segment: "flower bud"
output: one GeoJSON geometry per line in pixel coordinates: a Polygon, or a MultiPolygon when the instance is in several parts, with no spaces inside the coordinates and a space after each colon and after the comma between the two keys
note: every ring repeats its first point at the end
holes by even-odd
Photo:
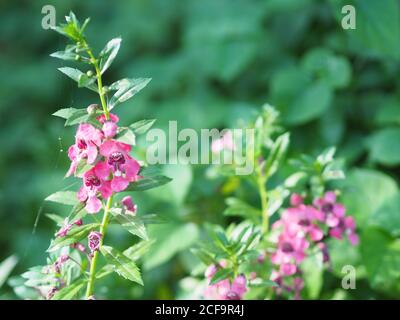
{"type": "Polygon", "coordinates": [[[90,70],[86,72],[86,74],[88,77],[92,77],[93,76],[93,72],[94,71],[90,70]]]}
{"type": "Polygon", "coordinates": [[[82,58],[78,55],[75,55],[75,60],[78,61],[82,58]]]}
{"type": "Polygon", "coordinates": [[[127,213],[135,214],[137,210],[137,205],[133,203],[132,198],[129,196],[127,196],[123,198],[121,202],[124,208],[125,209],[129,212],[127,213]]]}
{"type": "Polygon", "coordinates": [[[103,86],[103,93],[107,93],[109,90],[108,86],[103,86]]]}
{"type": "Polygon", "coordinates": [[[98,104],[92,104],[88,106],[87,109],[87,113],[90,115],[95,114],[96,110],[99,108],[98,104]]]}
{"type": "Polygon", "coordinates": [[[96,231],[93,231],[89,234],[88,239],[88,245],[92,253],[93,252],[99,250],[101,238],[102,238],[102,234],[101,233],[96,231]]]}
{"type": "Polygon", "coordinates": [[[102,129],[106,138],[112,138],[116,135],[118,127],[115,123],[111,121],[108,121],[104,123],[102,129]]]}

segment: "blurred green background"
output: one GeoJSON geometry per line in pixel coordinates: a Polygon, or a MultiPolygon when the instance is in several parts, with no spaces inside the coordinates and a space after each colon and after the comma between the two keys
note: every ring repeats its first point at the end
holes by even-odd
{"type": "MultiPolygon", "coordinates": [[[[106,77],[107,84],[122,77],[152,77],[152,81],[146,89],[116,111],[125,125],[144,118],[157,118],[156,127],[166,128],[169,120],[177,120],[179,128],[217,128],[234,127],[237,120],[250,118],[266,101],[281,110],[283,124],[292,132],[290,158],[303,153],[315,154],[334,144],[347,167],[347,178],[343,186],[343,198],[349,213],[356,217],[362,242],[356,249],[339,242],[332,246],[334,265],[333,275],[324,275],[324,285],[318,289],[315,298],[395,298],[400,296],[400,196],[399,192],[400,164],[400,2],[396,0],[325,0],[218,0],[44,1],[17,1],[3,0],[0,4],[0,120],[1,155],[0,160],[0,262],[14,253],[20,260],[12,275],[17,275],[31,266],[45,263],[45,253],[55,227],[42,213],[63,210],[42,202],[46,196],[74,182],[63,178],[69,164],[65,151],[73,141],[74,128],[64,128],[61,120],[50,115],[61,107],[84,107],[98,100],[93,93],[81,89],[56,70],[62,63],[48,55],[65,47],[65,38],[41,27],[43,5],[53,4],[57,12],[57,24],[72,9],[80,19],[92,17],[86,34],[97,52],[113,37],[121,36],[123,40],[120,53],[106,77]],[[357,290],[340,290],[341,267],[347,263],[357,266],[358,275],[357,290]],[[357,30],[344,30],[341,26],[341,9],[344,4],[354,4],[357,14],[357,30]]],[[[191,288],[190,283],[180,280],[188,275],[198,263],[188,249],[199,241],[204,221],[227,223],[221,213],[225,207],[220,180],[208,180],[204,173],[205,166],[167,166],[165,170],[175,181],[165,187],[137,195],[135,200],[143,212],[167,213],[173,223],[153,227],[149,232],[158,240],[143,262],[145,288],[123,281],[113,276],[99,285],[99,296],[110,299],[171,298],[187,297],[184,289],[191,288]]],[[[128,246],[131,240],[129,234],[116,233],[111,229],[109,238],[123,246],[128,246]]],[[[3,298],[18,298],[8,283],[0,289],[3,298]]],[[[19,292],[19,298],[30,293],[19,292]]]]}

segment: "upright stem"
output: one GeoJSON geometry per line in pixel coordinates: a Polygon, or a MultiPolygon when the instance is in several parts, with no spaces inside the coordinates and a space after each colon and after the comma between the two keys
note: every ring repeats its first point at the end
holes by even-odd
{"type": "MultiPolygon", "coordinates": [[[[86,298],[88,298],[93,295],[93,293],[95,277],[97,261],[99,252],[95,251],[93,255],[93,257],[91,261],[89,279],[86,292],[86,298]]],[[[103,245],[103,242],[104,236],[106,232],[109,221],[109,214],[113,199],[113,196],[109,196],[111,197],[107,200],[107,202],[99,232],[101,233],[99,248],[103,245]]]]}
{"type": "Polygon", "coordinates": [[[267,233],[269,229],[269,216],[267,199],[266,180],[266,176],[263,172],[262,168],[263,167],[258,164],[257,165],[256,171],[257,175],[257,183],[260,197],[261,201],[262,219],[262,230],[263,234],[267,233]]]}
{"type": "MultiPolygon", "coordinates": [[[[102,79],[101,71],[99,67],[97,59],[94,56],[90,48],[84,40],[83,44],[86,50],[95,69],[97,81],[98,88],[98,92],[102,106],[104,114],[107,120],[110,119],[110,114],[105,100],[102,79]]],[[[99,250],[102,247],[104,238],[106,233],[110,217],[109,215],[113,200],[113,195],[111,195],[107,201],[99,231],[101,235],[99,246],[99,250]]],[[[96,270],[97,261],[99,253],[98,251],[95,251],[92,258],[90,266],[89,279],[87,286],[86,293],[86,299],[93,295],[94,286],[96,270]]]]}

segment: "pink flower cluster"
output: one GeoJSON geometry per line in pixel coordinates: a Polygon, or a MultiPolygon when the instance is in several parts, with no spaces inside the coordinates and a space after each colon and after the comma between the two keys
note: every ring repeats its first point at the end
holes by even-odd
{"type": "MultiPolygon", "coordinates": [[[[241,300],[247,291],[247,281],[244,275],[238,275],[232,282],[228,279],[222,280],[214,284],[209,284],[206,288],[204,294],[205,298],[215,300],[241,300]]],[[[219,268],[223,268],[224,263],[220,263],[219,267],[215,265],[210,265],[206,270],[205,275],[206,279],[207,279],[209,283],[219,268]]]]}
{"type": "MultiPolygon", "coordinates": [[[[132,146],[114,139],[118,131],[117,124],[119,120],[116,115],[110,114],[108,121],[104,115],[97,117],[99,128],[91,124],[85,123],[79,125],[75,138],[75,143],[69,148],[68,153],[71,163],[67,176],[73,175],[82,178],[83,182],[82,186],[78,192],[77,197],[85,206],[85,210],[90,214],[95,214],[100,211],[103,205],[102,200],[108,199],[113,193],[121,192],[127,188],[131,182],[134,182],[141,178],[138,174],[140,169],[140,164],[133,158],[129,154],[131,150],[132,146]],[[81,162],[91,166],[85,173],[78,172],[81,162]]],[[[98,250],[101,242],[102,235],[98,232],[93,231],[88,236],[88,246],[91,255],[98,250]]],[[[65,237],[74,226],[81,226],[83,223],[82,219],[72,222],[66,220],[59,230],[55,235],[57,237],[65,237]]],[[[127,214],[135,214],[137,209],[130,196],[125,196],[121,202],[121,206],[125,209],[127,214]]],[[[81,243],[75,243],[70,246],[84,254],[87,248],[81,243]]],[[[59,267],[61,263],[55,265],[59,267]]]]}
{"type": "Polygon", "coordinates": [[[356,245],[359,240],[355,230],[355,222],[352,216],[345,216],[345,207],[341,204],[336,202],[336,194],[331,191],[327,191],[323,197],[315,200],[312,205],[306,205],[303,198],[296,193],[291,196],[291,207],[284,211],[280,220],[274,223],[272,229],[280,231],[277,241],[277,247],[271,256],[271,263],[277,267],[273,272],[271,279],[280,285],[278,292],[285,290],[289,292],[294,292],[295,298],[299,298],[303,283],[301,276],[300,264],[306,257],[310,249],[315,248],[322,252],[324,262],[329,262],[329,255],[327,247],[323,241],[329,236],[339,239],[343,239],[343,234],[347,236],[352,245],[356,245]]]}
{"type": "Polygon", "coordinates": [[[76,173],[79,164],[82,160],[93,167],[82,175],[83,185],[78,193],[78,199],[86,205],[85,207],[88,213],[96,213],[100,211],[102,207],[102,203],[101,199],[107,199],[115,192],[120,192],[126,189],[130,183],[138,180],[140,167],[139,163],[128,154],[131,150],[131,145],[114,140],[118,128],[117,123],[120,119],[112,113],[107,121],[104,115],[98,116],[99,125],[103,125],[101,130],[92,125],[85,123],[79,125],[75,139],[75,144],[70,147],[68,151],[68,156],[72,162],[67,177],[76,173]]]}

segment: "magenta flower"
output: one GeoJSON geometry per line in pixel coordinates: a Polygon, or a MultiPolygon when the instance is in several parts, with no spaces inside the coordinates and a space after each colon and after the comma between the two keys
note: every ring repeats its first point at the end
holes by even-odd
{"type": "Polygon", "coordinates": [[[88,164],[93,164],[97,158],[98,152],[98,146],[100,146],[102,142],[103,136],[102,132],[100,130],[89,124],[80,124],[77,131],[75,138],[75,144],[70,147],[68,151],[68,156],[72,162],[67,174],[67,177],[75,173],[78,164],[81,159],[86,159],[88,164]]]}
{"type": "Polygon", "coordinates": [[[110,117],[109,118],[111,119],[107,120],[104,114],[102,114],[96,118],[101,124],[103,124],[107,122],[108,121],[115,122],[113,123],[118,123],[119,119],[120,118],[116,115],[111,113],[109,115],[110,117]]]}
{"type": "Polygon", "coordinates": [[[291,275],[297,272],[297,265],[303,261],[306,256],[305,250],[309,247],[309,242],[305,240],[305,238],[298,236],[293,237],[284,231],[278,238],[278,245],[277,249],[271,256],[271,261],[272,263],[280,266],[280,272],[285,275],[291,275]]]}
{"type": "Polygon", "coordinates": [[[61,267],[65,262],[69,260],[69,256],[67,255],[63,255],[59,256],[54,264],[54,268],[56,273],[59,273],[61,269],[61,267]]]}
{"type": "Polygon", "coordinates": [[[116,115],[112,114],[110,114],[110,118],[111,119],[107,120],[104,114],[100,115],[102,116],[97,117],[97,119],[102,125],[103,123],[102,130],[106,138],[112,138],[116,135],[118,127],[116,123],[120,120],[119,119],[116,115]]]}
{"type": "Polygon", "coordinates": [[[88,213],[95,213],[99,212],[102,206],[102,202],[98,199],[97,194],[100,193],[103,198],[106,199],[111,196],[112,192],[110,186],[110,182],[101,179],[98,173],[99,166],[99,162],[96,166],[85,173],[83,179],[83,185],[78,192],[78,199],[82,202],[86,202],[85,210],[86,209],[88,213]]]}
{"type": "Polygon", "coordinates": [[[85,246],[81,243],[77,242],[78,243],[74,243],[71,245],[71,249],[72,248],[76,249],[81,252],[86,252],[86,250],[85,246]]]}
{"type": "Polygon", "coordinates": [[[101,238],[102,238],[102,234],[101,233],[96,231],[93,231],[89,234],[88,239],[88,244],[89,248],[91,251],[92,252],[99,250],[101,238]]]}
{"type": "Polygon", "coordinates": [[[239,275],[234,279],[232,284],[229,279],[222,280],[215,284],[207,286],[204,293],[204,296],[209,299],[220,300],[241,300],[247,291],[247,283],[246,279],[244,275],[239,275]]]}
{"type": "Polygon", "coordinates": [[[97,172],[102,179],[107,180],[112,172],[111,187],[112,191],[116,192],[120,192],[126,189],[130,182],[136,181],[139,177],[138,175],[140,168],[139,163],[129,155],[131,148],[131,146],[127,144],[113,140],[110,140],[103,143],[100,148],[100,153],[106,158],[105,162],[99,162],[97,172]]]}
{"type": "Polygon", "coordinates": [[[127,213],[131,214],[135,214],[137,210],[137,205],[133,203],[131,196],[125,196],[121,201],[122,204],[125,210],[127,210],[127,213]]]}

